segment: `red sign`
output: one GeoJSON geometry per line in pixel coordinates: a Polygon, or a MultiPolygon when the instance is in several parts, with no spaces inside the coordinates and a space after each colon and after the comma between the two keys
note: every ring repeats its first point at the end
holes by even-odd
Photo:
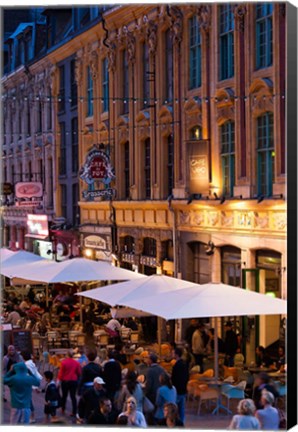
{"type": "Polygon", "coordinates": [[[40,235],[45,236],[45,237],[49,235],[48,224],[48,216],[46,215],[42,215],[28,214],[27,216],[27,220],[28,234],[31,235],[40,235]]]}
{"type": "Polygon", "coordinates": [[[43,195],[43,188],[42,183],[38,182],[20,182],[15,185],[15,194],[17,198],[23,198],[42,197],[43,195]]]}
{"type": "Polygon", "coordinates": [[[90,164],[90,168],[91,176],[93,179],[102,179],[106,177],[106,163],[104,159],[100,156],[94,156],[90,164]]]}

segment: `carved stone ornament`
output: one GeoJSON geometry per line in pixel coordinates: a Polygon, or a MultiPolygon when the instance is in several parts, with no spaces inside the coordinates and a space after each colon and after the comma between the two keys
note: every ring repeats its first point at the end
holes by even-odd
{"type": "Polygon", "coordinates": [[[199,6],[198,7],[198,18],[201,29],[205,32],[208,33],[210,28],[211,22],[211,6],[206,4],[199,6]]]}
{"type": "Polygon", "coordinates": [[[196,225],[201,225],[204,221],[204,213],[202,212],[196,212],[194,215],[193,220],[196,225]]]}
{"type": "Polygon", "coordinates": [[[116,67],[116,46],[114,43],[110,43],[109,48],[107,53],[108,61],[108,68],[109,72],[114,72],[116,67]]]}
{"type": "Polygon", "coordinates": [[[134,36],[131,32],[128,32],[127,35],[127,44],[128,62],[131,64],[135,63],[136,57],[136,40],[134,36]]]}
{"type": "Polygon", "coordinates": [[[241,4],[236,4],[234,7],[234,13],[236,24],[236,28],[241,32],[243,32],[245,27],[245,16],[247,12],[247,10],[245,4],[243,4],[239,3],[241,4]]]}
{"type": "Polygon", "coordinates": [[[268,228],[269,224],[269,219],[268,215],[260,216],[259,215],[256,211],[254,214],[255,218],[254,223],[255,221],[255,226],[263,229],[268,228]]]}
{"type": "Polygon", "coordinates": [[[276,228],[276,229],[280,230],[284,230],[285,229],[287,225],[287,221],[286,214],[284,213],[278,213],[274,215],[274,224],[276,228]]]}
{"type": "Polygon", "coordinates": [[[229,227],[233,226],[234,219],[234,215],[232,214],[225,214],[227,213],[222,211],[221,214],[221,222],[222,226],[227,227],[229,227]]]}
{"type": "Polygon", "coordinates": [[[172,6],[171,5],[170,11],[172,18],[173,41],[173,44],[177,44],[181,43],[182,39],[183,19],[183,15],[182,11],[178,7],[172,6]]]}
{"type": "Polygon", "coordinates": [[[190,214],[187,212],[181,211],[179,212],[180,216],[180,221],[181,225],[188,225],[190,222],[190,214]]]}
{"type": "Polygon", "coordinates": [[[228,120],[234,120],[235,116],[235,108],[232,106],[228,106],[226,107],[218,108],[217,111],[217,122],[220,123],[221,123],[228,120]]]}
{"type": "Polygon", "coordinates": [[[51,90],[53,95],[56,96],[58,93],[57,77],[58,69],[56,65],[53,65],[50,70],[50,84],[51,90]]]}
{"type": "Polygon", "coordinates": [[[211,224],[213,226],[217,225],[219,221],[219,217],[218,212],[209,212],[208,215],[208,220],[209,224],[211,224]]]}
{"type": "Polygon", "coordinates": [[[97,78],[98,66],[98,56],[97,52],[93,50],[90,54],[90,67],[92,75],[92,78],[95,80],[97,78]]]}
{"type": "Polygon", "coordinates": [[[151,55],[155,55],[157,47],[157,26],[153,21],[149,21],[147,29],[147,40],[148,42],[149,52],[151,55]]]}

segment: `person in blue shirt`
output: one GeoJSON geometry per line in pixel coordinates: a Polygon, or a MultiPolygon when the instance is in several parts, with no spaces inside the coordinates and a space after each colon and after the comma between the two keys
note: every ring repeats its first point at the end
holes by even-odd
{"type": "Polygon", "coordinates": [[[263,405],[263,409],[257,410],[256,413],[256,418],[259,420],[262,430],[279,430],[279,414],[276,408],[272,406],[275,400],[274,395],[270,392],[266,390],[262,390],[261,399],[261,404],[263,405]]]}
{"type": "Polygon", "coordinates": [[[238,414],[233,416],[232,420],[229,426],[229,429],[242,430],[259,430],[261,429],[259,421],[254,415],[256,409],[254,403],[251,399],[242,399],[239,403],[237,408],[238,410],[238,414]]]}
{"type": "Polygon", "coordinates": [[[160,382],[161,386],[158,388],[156,398],[156,408],[157,406],[154,416],[156,421],[158,421],[164,418],[164,414],[163,409],[165,404],[168,403],[176,403],[177,397],[177,393],[176,389],[173,385],[170,376],[166,373],[160,375],[160,382]]]}

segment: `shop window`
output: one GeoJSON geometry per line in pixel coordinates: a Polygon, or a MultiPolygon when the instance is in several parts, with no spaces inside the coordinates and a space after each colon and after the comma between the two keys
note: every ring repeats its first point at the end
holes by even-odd
{"type": "Polygon", "coordinates": [[[235,287],[240,287],[241,283],[241,250],[238,248],[230,246],[226,246],[221,248],[221,278],[222,282],[228,285],[237,286],[235,287]]]}
{"type": "Polygon", "coordinates": [[[220,127],[221,153],[222,173],[222,177],[223,195],[228,196],[233,196],[233,189],[235,181],[235,127],[233,121],[229,121],[225,123],[220,127]]]}
{"type": "Polygon", "coordinates": [[[200,27],[198,21],[197,16],[193,16],[193,17],[189,19],[189,79],[189,89],[197,88],[201,86],[201,40],[200,27]]]}
{"type": "Polygon", "coordinates": [[[273,26],[272,22],[273,4],[271,3],[261,3],[256,5],[256,69],[259,69],[271,66],[273,63],[273,26]]]}
{"type": "Polygon", "coordinates": [[[270,292],[277,297],[280,297],[282,268],[281,265],[281,254],[277,252],[270,250],[257,250],[256,253],[256,266],[257,268],[265,270],[265,291],[266,293],[270,292]]]}
{"type": "Polygon", "coordinates": [[[173,247],[173,241],[171,240],[166,240],[161,243],[162,254],[161,256],[162,260],[171,261],[173,261],[173,252],[174,254],[173,247]]]}
{"type": "Polygon", "coordinates": [[[142,254],[146,256],[155,257],[156,257],[156,250],[157,252],[156,245],[156,240],[152,238],[148,237],[145,237],[143,243],[143,250],[142,254]]]}
{"type": "Polygon", "coordinates": [[[234,15],[233,11],[234,5],[230,4],[219,5],[219,43],[220,65],[220,80],[228,79],[234,76],[234,15]]]}
{"type": "Polygon", "coordinates": [[[268,112],[263,115],[257,118],[257,181],[258,195],[270,196],[272,195],[272,191],[274,179],[274,166],[275,152],[274,150],[273,113],[268,112]]]}

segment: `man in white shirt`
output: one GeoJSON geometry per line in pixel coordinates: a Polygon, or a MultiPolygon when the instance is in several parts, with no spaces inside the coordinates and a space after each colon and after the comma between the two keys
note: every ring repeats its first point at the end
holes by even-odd
{"type": "Polygon", "coordinates": [[[113,318],[111,319],[110,319],[108,323],[107,322],[106,327],[113,331],[119,332],[121,327],[121,325],[119,321],[113,318]]]}

